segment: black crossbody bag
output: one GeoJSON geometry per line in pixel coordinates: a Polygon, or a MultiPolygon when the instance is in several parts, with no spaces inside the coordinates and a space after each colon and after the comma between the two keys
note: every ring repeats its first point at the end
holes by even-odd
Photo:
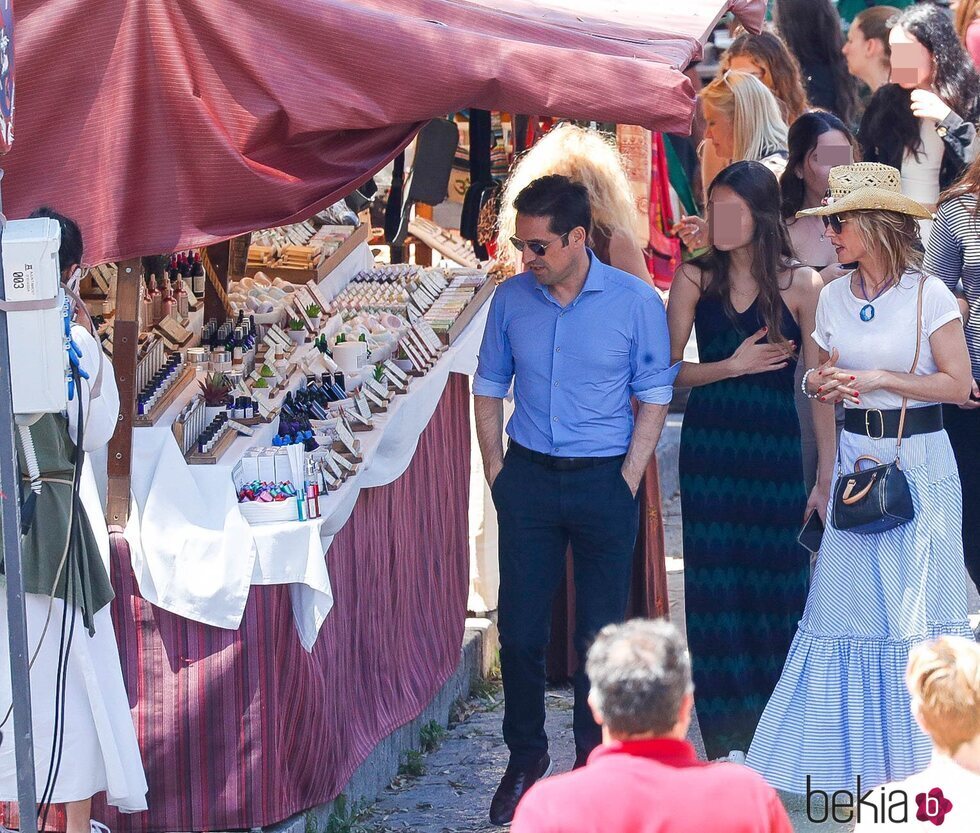
{"type": "MultiPolygon", "coordinates": [[[[895,459],[887,465],[869,455],[863,455],[857,458],[854,471],[844,476],[838,456],[838,479],[834,490],[831,521],[837,529],[859,534],[876,534],[892,529],[913,519],[914,509],[908,481],[900,465],[900,453],[908,400],[903,398],[897,434],[895,459]],[[875,466],[863,470],[860,468],[862,461],[872,462],[875,466]]],[[[909,373],[914,373],[918,363],[921,346],[923,291],[925,280],[923,276],[918,287],[916,348],[913,363],[909,373]]]]}

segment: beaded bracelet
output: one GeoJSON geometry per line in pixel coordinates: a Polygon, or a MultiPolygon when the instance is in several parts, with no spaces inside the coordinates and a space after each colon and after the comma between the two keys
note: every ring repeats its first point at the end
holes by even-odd
{"type": "Polygon", "coordinates": [[[801,388],[802,393],[809,399],[817,399],[820,397],[819,393],[810,393],[807,386],[809,375],[819,369],[815,367],[806,370],[802,377],[801,388]]]}

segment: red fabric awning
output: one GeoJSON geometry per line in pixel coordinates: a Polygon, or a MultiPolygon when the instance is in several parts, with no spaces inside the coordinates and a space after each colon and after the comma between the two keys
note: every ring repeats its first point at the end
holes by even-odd
{"type": "Polygon", "coordinates": [[[689,132],[694,92],[681,70],[701,54],[701,42],[724,11],[734,10],[749,29],[760,29],[765,0],[686,0],[684,13],[670,10],[675,0],[553,0],[221,0],[17,0],[17,102],[15,142],[3,165],[6,214],[16,218],[45,203],[76,218],[82,226],[89,263],[188,248],[304,217],[348,193],[391,159],[428,119],[468,107],[636,124],[668,132],[689,132]]]}

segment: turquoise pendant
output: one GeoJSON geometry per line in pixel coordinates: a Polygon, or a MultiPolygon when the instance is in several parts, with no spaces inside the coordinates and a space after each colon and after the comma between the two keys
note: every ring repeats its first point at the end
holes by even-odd
{"type": "Polygon", "coordinates": [[[861,320],[865,322],[869,322],[873,320],[875,316],[875,310],[872,304],[868,303],[861,308],[860,315],[861,320]]]}

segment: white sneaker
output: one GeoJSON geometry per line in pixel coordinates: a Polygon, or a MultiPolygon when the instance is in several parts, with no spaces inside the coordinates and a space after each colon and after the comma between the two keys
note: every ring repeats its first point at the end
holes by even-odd
{"type": "Polygon", "coordinates": [[[744,765],[745,763],[746,757],[744,752],[740,750],[732,750],[725,760],[729,762],[744,765]]]}
{"type": "Polygon", "coordinates": [[[90,825],[91,833],[111,833],[110,829],[105,825],[97,821],[91,820],[90,825]]]}

